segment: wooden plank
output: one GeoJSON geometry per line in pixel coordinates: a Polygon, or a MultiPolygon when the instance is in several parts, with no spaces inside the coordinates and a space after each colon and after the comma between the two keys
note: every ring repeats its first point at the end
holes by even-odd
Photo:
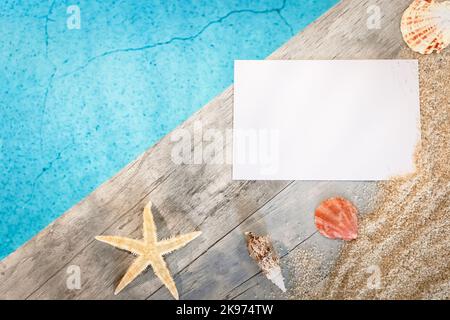
{"type": "MultiPolygon", "coordinates": [[[[172,234],[184,233],[199,229],[203,232],[202,236],[190,245],[165,258],[173,273],[177,273],[208,249],[217,241],[224,236],[250,214],[255,211],[273,196],[273,183],[257,183],[253,182],[239,183],[227,183],[217,187],[224,191],[218,191],[231,199],[215,197],[188,211],[184,206],[192,207],[197,201],[196,197],[186,200],[186,204],[177,203],[173,196],[179,192],[185,194],[193,185],[192,181],[185,185],[175,186],[181,182],[175,177],[171,182],[163,185],[150,194],[152,201],[156,206],[154,211],[159,232],[162,239],[172,234]],[[172,191],[174,187],[178,188],[172,191]]],[[[131,284],[121,295],[116,297],[112,295],[116,285],[134,258],[129,254],[98,242],[93,242],[80,254],[73,259],[69,264],[79,266],[86,278],[83,282],[83,290],[79,291],[67,290],[65,283],[67,277],[66,270],[62,269],[30,297],[34,298],[88,298],[93,297],[97,299],[128,298],[144,298],[161,286],[160,282],[150,271],[131,284]]],[[[141,237],[142,218],[140,214],[117,222],[104,234],[120,234],[137,238],[141,237]]],[[[211,186],[204,183],[205,179],[197,179],[194,186],[201,188],[211,186]]],[[[204,191],[201,196],[206,195],[209,191],[204,191]]],[[[227,181],[222,178],[215,181],[227,181]]]]}
{"type": "Polygon", "coordinates": [[[325,59],[394,59],[405,45],[400,32],[400,21],[402,14],[411,2],[410,0],[391,1],[387,0],[343,0],[319,19],[314,22],[271,55],[268,59],[312,59],[316,60],[325,59]],[[367,24],[374,11],[371,10],[379,10],[380,15],[380,29],[368,28],[367,24]]]}
{"type": "MultiPolygon", "coordinates": [[[[213,232],[215,236],[220,237],[222,231],[226,232],[226,224],[236,222],[229,217],[227,211],[232,207],[238,221],[247,214],[254,211],[279,191],[287,182],[263,182],[231,181],[231,166],[206,166],[202,165],[182,166],[174,164],[169,156],[173,145],[167,137],[145,154],[132,167],[139,171],[131,175],[135,179],[127,185],[122,180],[121,174],[128,178],[128,169],[101,187],[85,200],[90,206],[86,214],[91,216],[94,221],[82,216],[83,222],[77,213],[81,210],[76,207],[56,222],[57,226],[52,225],[36,238],[2,262],[2,269],[6,266],[0,291],[5,298],[26,298],[31,295],[35,298],[67,298],[82,297],[86,294],[95,291],[94,297],[112,296],[113,287],[124,272],[131,258],[128,254],[117,251],[93,240],[95,235],[108,233],[113,234],[122,234],[140,237],[141,216],[143,207],[150,198],[157,208],[164,208],[164,218],[156,210],[156,222],[159,227],[159,236],[164,237],[195,228],[211,217],[218,217],[212,223],[219,223],[213,232]],[[81,268],[84,289],[80,291],[68,290],[66,286],[67,267],[71,265],[76,265],[81,268]],[[164,173],[152,183],[145,172],[150,169],[151,174],[159,169],[164,173]],[[71,247],[61,249],[61,244],[76,237],[81,243],[70,242],[71,247]],[[25,282],[32,285],[17,288],[17,277],[23,277],[25,282]],[[122,206],[116,197],[123,199],[132,204],[132,208],[122,206]],[[23,260],[23,256],[29,249],[31,253],[31,261],[27,259],[23,260]],[[105,203],[98,204],[99,193],[106,199],[105,203]],[[102,208],[100,217],[96,216],[98,208],[102,208]],[[28,272],[23,274],[24,262],[28,272]],[[109,289],[105,288],[108,284],[105,278],[111,283],[109,289]],[[102,259],[113,255],[113,260],[102,259]],[[37,287],[30,286],[41,281],[37,287]],[[55,235],[51,230],[60,231],[55,235]],[[158,157],[154,159],[154,151],[158,157]],[[29,244],[34,248],[28,249],[29,244]]],[[[232,90],[228,89],[213,102],[182,126],[192,133],[194,121],[200,121],[204,128],[224,129],[231,124],[232,90]],[[215,112],[206,112],[211,108],[215,112]]],[[[142,291],[147,292],[150,282],[143,284],[142,291]]],[[[188,258],[191,251],[184,251],[188,258]]],[[[127,293],[134,297],[132,289],[127,293]]],[[[205,247],[209,244],[201,241],[205,247]]]]}
{"type": "MultiPolygon", "coordinates": [[[[258,268],[248,255],[243,232],[250,231],[262,234],[269,234],[273,240],[278,253],[282,256],[287,254],[304,242],[308,242],[310,246],[324,247],[327,254],[322,255],[326,261],[332,260],[337,254],[340,247],[340,241],[333,241],[320,236],[313,237],[317,232],[314,223],[314,209],[320,201],[332,196],[339,195],[346,197],[354,203],[363,214],[370,211],[371,198],[376,187],[375,183],[359,182],[316,182],[296,181],[223,238],[213,247],[182,271],[175,279],[180,290],[180,299],[220,299],[233,297],[241,284],[245,283],[259,272],[258,268]]],[[[149,297],[155,299],[166,299],[171,296],[165,288],[162,288],[149,297]]],[[[261,284],[266,285],[267,279],[259,279],[261,284]]],[[[288,284],[291,279],[287,278],[288,284]]]]}
{"type": "MultiPolygon", "coordinates": [[[[162,237],[199,228],[205,233],[197,242],[169,256],[167,261],[177,280],[177,284],[183,297],[209,297],[208,288],[217,296],[227,296],[230,290],[238,290],[240,283],[257,270],[253,266],[250,271],[243,270],[238,279],[233,276],[233,287],[226,283],[220,283],[221,291],[213,290],[210,280],[204,280],[204,274],[216,273],[217,262],[215,253],[225,250],[221,255],[228,255],[230,250],[222,244],[237,238],[244,221],[259,221],[262,213],[269,210],[271,202],[289,195],[295,198],[299,196],[287,191],[304,186],[314,187],[315,183],[308,184],[284,182],[231,181],[231,169],[229,165],[176,165],[171,160],[172,143],[169,135],[108,181],[18,250],[0,262],[0,298],[147,298],[156,298],[164,296],[164,290],[159,290],[160,284],[150,271],[142,275],[119,296],[112,296],[113,289],[132,259],[130,255],[94,241],[93,236],[100,234],[120,234],[139,238],[141,230],[141,212],[145,202],[151,198],[157,208],[156,221],[162,237]],[[77,265],[81,267],[82,290],[70,290],[66,289],[67,267],[71,265],[77,265]],[[208,286],[201,288],[192,284],[197,279],[208,286]]],[[[403,45],[398,28],[399,17],[410,1],[371,1],[356,0],[342,2],[269,57],[273,59],[394,58],[403,45]],[[366,28],[367,8],[376,3],[382,10],[381,30],[366,28]]],[[[193,123],[199,120],[204,128],[213,128],[223,131],[232,126],[232,88],[229,88],[188,120],[181,127],[193,133],[193,123]]],[[[302,237],[309,236],[302,226],[297,230],[292,230],[290,237],[303,241],[302,237]]],[[[353,188],[353,183],[335,183],[336,188],[353,188]]],[[[290,248],[295,246],[295,242],[286,241],[290,248]]],[[[293,211],[297,204],[290,200],[293,211]]],[[[216,283],[225,278],[218,276],[216,283]]],[[[238,245],[235,239],[231,244],[238,245]]],[[[355,196],[360,193],[355,189],[355,196]]],[[[270,230],[275,235],[279,234],[270,230]]]]}
{"type": "Polygon", "coordinates": [[[314,294],[319,290],[324,283],[333,265],[338,256],[343,242],[330,240],[322,236],[317,231],[307,240],[298,245],[281,257],[281,264],[283,269],[283,273],[288,292],[283,293],[275,286],[260,272],[255,274],[247,280],[229,292],[224,298],[241,300],[250,299],[287,299],[298,298],[302,299],[315,298],[314,294]]]}

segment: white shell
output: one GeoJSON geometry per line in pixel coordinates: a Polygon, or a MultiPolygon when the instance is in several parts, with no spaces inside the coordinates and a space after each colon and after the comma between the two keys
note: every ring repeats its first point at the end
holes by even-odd
{"type": "Polygon", "coordinates": [[[278,265],[270,270],[269,271],[266,275],[267,278],[273,282],[277,287],[281,289],[282,292],[286,292],[286,288],[284,283],[284,279],[282,275],[281,269],[278,265]]]}
{"type": "Polygon", "coordinates": [[[403,15],[401,23],[401,30],[403,38],[409,47],[414,51],[423,54],[430,54],[435,51],[439,53],[450,44],[450,1],[441,2],[437,2],[433,0],[415,0],[406,10],[403,15]]]}

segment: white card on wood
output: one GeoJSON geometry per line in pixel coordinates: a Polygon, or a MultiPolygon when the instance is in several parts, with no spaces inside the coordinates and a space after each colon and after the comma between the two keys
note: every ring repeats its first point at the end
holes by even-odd
{"type": "Polygon", "coordinates": [[[237,60],[235,64],[233,137],[233,179],[258,180],[383,180],[414,171],[414,151],[420,140],[420,120],[418,66],[417,60],[327,60],[305,61],[301,60],[283,61],[249,61],[237,60]]]}

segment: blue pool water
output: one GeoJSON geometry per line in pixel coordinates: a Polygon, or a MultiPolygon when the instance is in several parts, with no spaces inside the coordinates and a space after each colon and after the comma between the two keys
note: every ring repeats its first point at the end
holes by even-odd
{"type": "Polygon", "coordinates": [[[0,180],[0,259],[13,251],[114,174],[232,83],[234,59],[263,59],[292,36],[335,4],[339,0],[246,0],[188,0],[170,1],[142,0],[110,1],[106,0],[64,1],[24,1],[2,0],[0,4],[0,126],[0,169],[2,173],[0,180]],[[73,20],[74,11],[66,12],[69,5],[77,5],[80,11],[80,20],[73,20]],[[73,21],[80,22],[80,29],[73,29],[73,21]]]}

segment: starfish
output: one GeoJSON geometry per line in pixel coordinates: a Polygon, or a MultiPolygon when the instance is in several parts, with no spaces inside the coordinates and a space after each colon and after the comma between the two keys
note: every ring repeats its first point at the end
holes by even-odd
{"type": "Polygon", "coordinates": [[[144,207],[143,216],[143,240],[138,240],[116,236],[98,236],[94,238],[98,240],[116,247],[120,249],[128,251],[138,256],[129,268],[118,285],[114,293],[116,295],[130,283],[150,265],[151,265],[156,275],[168,289],[175,299],[179,299],[177,288],[164,260],[162,256],[182,247],[200,235],[202,232],[193,232],[160,241],[157,241],[157,235],[156,228],[151,210],[151,201],[144,207]]]}

